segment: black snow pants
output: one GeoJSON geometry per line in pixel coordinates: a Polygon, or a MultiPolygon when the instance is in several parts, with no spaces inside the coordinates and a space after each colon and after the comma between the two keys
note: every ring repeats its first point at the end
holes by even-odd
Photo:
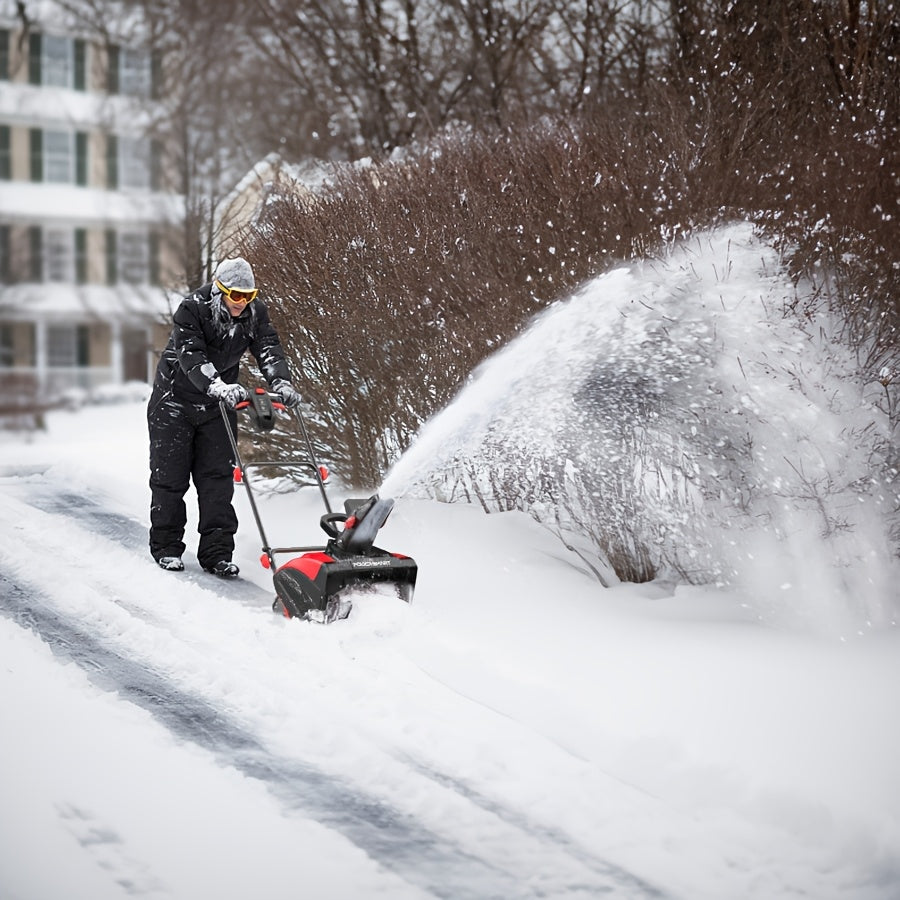
{"type": "MultiPolygon", "coordinates": [[[[199,513],[198,531],[200,535],[197,557],[201,567],[208,568],[221,560],[231,560],[238,521],[232,505],[233,491],[233,453],[218,404],[206,409],[175,398],[171,392],[157,388],[152,392],[147,411],[150,446],[150,486],[151,490],[150,531],[150,551],[155,560],[167,556],[181,556],[186,549],[183,540],[187,517],[184,498],[192,479],[197,494],[199,513]]],[[[236,435],[236,414],[230,411],[229,418],[236,435]]]]}

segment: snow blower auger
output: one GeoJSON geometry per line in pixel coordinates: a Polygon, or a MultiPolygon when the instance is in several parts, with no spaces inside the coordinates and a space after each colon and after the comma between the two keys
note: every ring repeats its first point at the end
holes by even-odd
{"type": "MultiPolygon", "coordinates": [[[[299,409],[292,410],[308,458],[247,463],[243,462],[224,402],[219,404],[236,461],[234,481],[244,485],[262,542],[261,564],[272,571],[276,596],[272,608],[286,617],[328,623],[348,617],[353,603],[344,591],[352,587],[383,582],[394,582],[401,600],[411,602],[416,582],[417,566],[411,557],[374,547],[375,537],[393,508],[394,501],[377,495],[364,499],[346,500],[344,513],[332,511],[325,487],[329,470],[318,463],[304,419],[299,409]],[[251,485],[250,470],[267,468],[304,469],[315,479],[326,510],[319,520],[328,538],[325,546],[272,547],[267,539],[251,485]],[[276,567],[275,555],[302,554],[276,567]]],[[[291,413],[262,387],[250,392],[250,400],[238,405],[238,409],[246,411],[258,431],[267,432],[275,428],[276,410],[291,413]]]]}

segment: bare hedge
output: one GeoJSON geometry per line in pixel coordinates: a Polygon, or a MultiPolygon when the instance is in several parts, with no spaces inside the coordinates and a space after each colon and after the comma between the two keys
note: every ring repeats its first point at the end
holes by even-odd
{"type": "Polygon", "coordinates": [[[517,130],[454,130],[397,158],[362,168],[336,170],[332,185],[314,198],[280,198],[248,241],[245,252],[252,258],[293,361],[298,385],[317,413],[313,433],[350,484],[375,485],[424,420],[448,402],[480,361],[510,340],[537,311],[619,260],[640,256],[693,229],[738,216],[752,219],[791,246],[796,274],[812,277],[839,303],[850,324],[848,339],[876,348],[870,364],[896,366],[900,265],[900,157],[887,129],[858,134],[858,124],[787,113],[777,124],[770,110],[701,106],[663,84],[641,111],[626,100],[602,114],[547,121],[517,130]]]}

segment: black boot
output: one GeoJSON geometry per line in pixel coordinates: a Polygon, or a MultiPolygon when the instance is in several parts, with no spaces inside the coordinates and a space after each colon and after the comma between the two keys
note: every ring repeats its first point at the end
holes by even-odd
{"type": "Polygon", "coordinates": [[[206,567],[206,571],[219,577],[224,578],[234,578],[238,576],[239,572],[239,566],[228,560],[220,560],[214,564],[206,567]]]}

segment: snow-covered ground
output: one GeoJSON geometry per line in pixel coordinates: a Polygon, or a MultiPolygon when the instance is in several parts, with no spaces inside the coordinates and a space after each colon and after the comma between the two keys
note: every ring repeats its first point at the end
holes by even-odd
{"type": "MultiPolygon", "coordinates": [[[[686,900],[895,900],[900,894],[900,631],[893,622],[841,632],[769,622],[737,587],[667,587],[661,583],[603,588],[558,538],[520,512],[486,515],[478,507],[400,498],[378,542],[416,557],[420,574],[415,600],[407,607],[384,588],[357,598],[351,617],[328,627],[284,619],[270,612],[271,576],[258,565],[259,543],[245,495],[238,489],[240,581],[225,584],[199,571],[189,552],[186,573],[161,572],[146,554],[147,474],[144,404],[132,401],[50,414],[46,431],[0,443],[0,900],[247,897],[294,898],[682,898],[686,900]]],[[[269,537],[275,545],[318,541],[319,496],[304,490],[260,498],[269,537]]],[[[808,581],[780,587],[780,599],[815,611],[808,581]]]]}

